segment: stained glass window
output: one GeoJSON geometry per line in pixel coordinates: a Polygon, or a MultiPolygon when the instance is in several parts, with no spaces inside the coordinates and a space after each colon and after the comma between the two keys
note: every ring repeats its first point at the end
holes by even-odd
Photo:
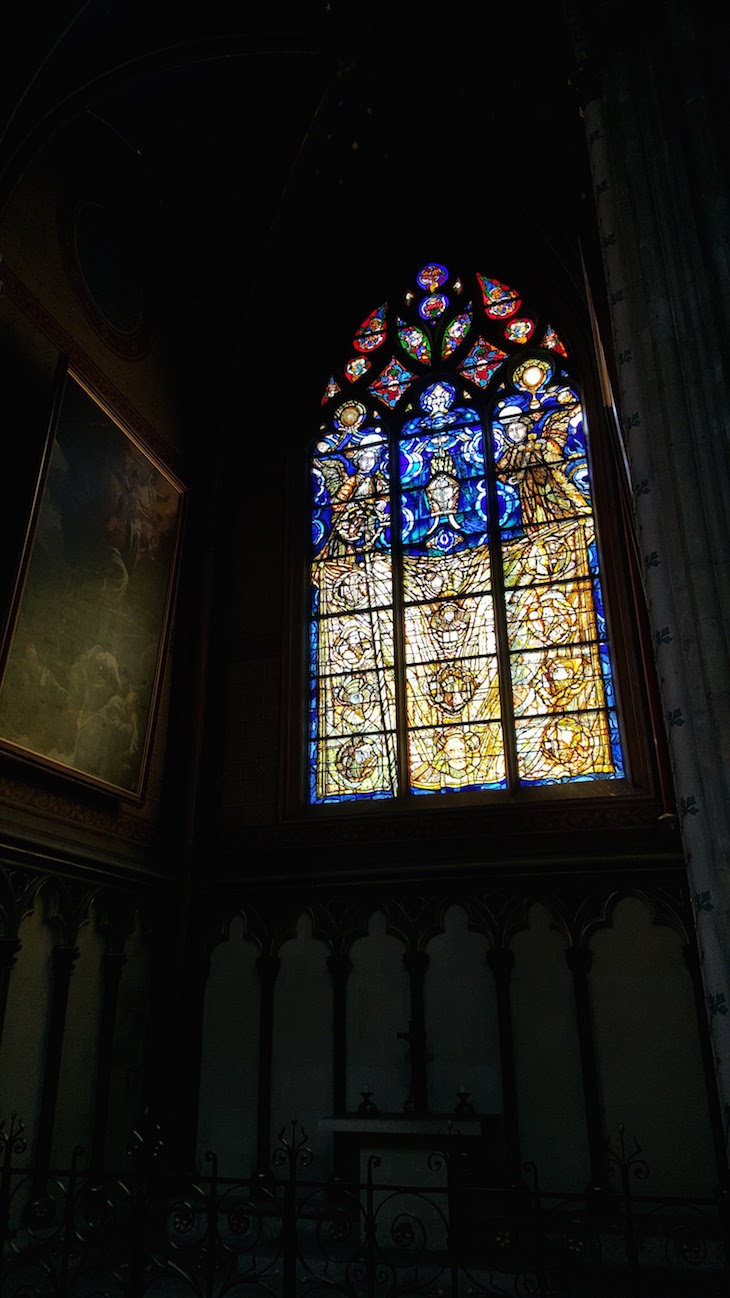
{"type": "Polygon", "coordinates": [[[335,396],[340,390],[340,388],[333,375],[327,383],[321,403],[323,406],[335,396]]]}
{"type": "Polygon", "coordinates": [[[490,381],[500,368],[508,354],[500,349],[490,346],[483,338],[479,338],[459,368],[464,377],[469,379],[483,388],[487,387],[490,381]]]}
{"type": "Polygon", "coordinates": [[[370,385],[370,391],[382,402],[392,409],[396,405],[407,388],[414,379],[415,375],[395,359],[391,359],[377,380],[370,385]]]}
{"type": "Polygon", "coordinates": [[[357,351],[367,353],[382,345],[385,340],[386,328],[386,315],[387,303],[372,312],[362,323],[355,333],[353,344],[357,351]]]}
{"type": "Polygon", "coordinates": [[[541,343],[542,347],[554,350],[563,356],[567,358],[567,353],[565,348],[554,329],[548,325],[541,343]]]}
{"type": "Polygon", "coordinates": [[[385,362],[376,381],[345,366],[352,397],[333,390],[311,458],[312,540],[308,715],[308,800],[315,804],[495,790],[622,777],[624,766],[596,539],[584,418],[577,381],[563,365],[564,348],[533,303],[524,321],[512,319],[523,301],[515,289],[487,275],[458,282],[478,290],[473,306],[449,311],[449,270],[435,261],[419,271],[403,316],[386,321],[384,307],[368,316],[354,338],[368,339],[375,329],[385,362]],[[399,349],[430,368],[416,376],[396,357],[399,349]],[[472,327],[477,339],[461,363],[458,350],[472,327]],[[436,296],[445,304],[429,318],[420,308],[436,296]]]}
{"type": "Polygon", "coordinates": [[[472,318],[472,309],[470,304],[466,310],[455,317],[445,330],[441,353],[443,359],[448,358],[457,348],[465,338],[469,330],[472,318]]]}
{"type": "Polygon", "coordinates": [[[345,366],[345,374],[350,382],[354,382],[370,369],[371,365],[371,361],[363,356],[352,358],[345,366]]]}
{"type": "Polygon", "coordinates": [[[401,345],[412,358],[418,360],[424,364],[429,364],[431,359],[431,343],[421,328],[408,324],[400,318],[398,324],[398,334],[401,345]]]}
{"type": "Polygon", "coordinates": [[[505,336],[508,341],[522,343],[526,343],[531,336],[534,330],[534,322],[526,318],[519,318],[511,321],[505,328],[505,336]]]}
{"type": "Polygon", "coordinates": [[[477,279],[482,292],[485,310],[488,316],[494,319],[506,318],[515,314],[521,304],[521,300],[516,292],[498,280],[477,274],[477,279]]]}

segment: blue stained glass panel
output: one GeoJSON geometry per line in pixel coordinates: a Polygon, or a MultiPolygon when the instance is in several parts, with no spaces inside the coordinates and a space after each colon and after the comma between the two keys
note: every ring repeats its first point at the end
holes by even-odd
{"type": "Polygon", "coordinates": [[[601,667],[606,697],[606,702],[609,707],[615,707],[616,703],[609,649],[607,644],[601,644],[599,648],[601,667]]]}
{"type": "Polygon", "coordinates": [[[428,322],[432,322],[442,315],[450,303],[447,295],[443,293],[431,295],[423,300],[419,307],[419,313],[423,319],[428,322]]]}
{"type": "MultiPolygon", "coordinates": [[[[477,519],[476,528],[481,531],[486,529],[487,515],[486,487],[483,479],[472,478],[462,480],[457,500],[454,492],[456,508],[444,508],[423,488],[404,489],[402,507],[404,517],[407,513],[415,523],[421,521],[427,526],[431,526],[435,520],[441,518],[462,520],[477,519]]],[[[404,520],[403,540],[406,540],[404,520]]]]}
{"type": "Polygon", "coordinates": [[[419,286],[432,292],[448,279],[448,271],[446,267],[438,263],[429,263],[418,273],[417,280],[419,286]]]}
{"type": "Polygon", "coordinates": [[[406,518],[404,511],[403,522],[403,544],[408,553],[414,555],[438,555],[476,548],[487,543],[488,535],[483,518],[478,513],[460,514],[447,519],[437,520],[406,518]]]}
{"type": "Polygon", "coordinates": [[[588,544],[588,558],[589,570],[592,574],[597,575],[599,574],[599,567],[597,543],[594,537],[588,544]]]}
{"type": "Polygon", "coordinates": [[[404,486],[425,485],[436,469],[435,459],[448,470],[447,460],[451,461],[453,466],[450,470],[460,480],[484,474],[484,463],[480,431],[475,435],[462,429],[456,429],[425,436],[407,438],[400,442],[400,463],[401,479],[404,486]]]}
{"type": "Polygon", "coordinates": [[[312,544],[314,552],[317,553],[323,543],[329,529],[329,517],[326,513],[323,517],[319,512],[312,514],[312,544]]]}
{"type": "Polygon", "coordinates": [[[497,480],[497,493],[499,517],[499,526],[505,538],[520,534],[521,530],[519,494],[515,485],[507,480],[497,480]]]}
{"type": "Polygon", "coordinates": [[[593,589],[594,607],[596,619],[598,639],[602,641],[607,640],[607,627],[603,603],[601,584],[598,579],[594,579],[593,584],[593,589]]]}
{"type": "Polygon", "coordinates": [[[314,448],[314,458],[316,462],[321,457],[335,453],[350,455],[361,448],[365,440],[369,446],[379,442],[387,445],[387,436],[380,426],[371,427],[367,426],[361,426],[353,431],[343,429],[330,433],[324,434],[318,439],[314,448]]]}
{"type": "Polygon", "coordinates": [[[618,718],[617,712],[612,708],[608,713],[608,718],[609,736],[616,777],[620,778],[625,775],[625,768],[623,758],[618,718]]]}

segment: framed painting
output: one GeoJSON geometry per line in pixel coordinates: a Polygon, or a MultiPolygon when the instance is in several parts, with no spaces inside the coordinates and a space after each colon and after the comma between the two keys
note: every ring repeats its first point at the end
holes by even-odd
{"type": "Polygon", "coordinates": [[[65,370],[57,395],[2,656],[0,683],[0,749],[121,797],[142,801],[176,588],[185,488],[134,432],[70,369],[65,370]]]}

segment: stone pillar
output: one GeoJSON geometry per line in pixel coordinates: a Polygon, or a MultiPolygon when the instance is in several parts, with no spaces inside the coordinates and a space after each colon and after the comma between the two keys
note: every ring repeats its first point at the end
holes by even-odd
{"type": "Polygon", "coordinates": [[[569,947],[565,952],[566,961],[571,971],[573,978],[586,1124],[591,1172],[591,1182],[589,1193],[595,1195],[605,1189],[608,1180],[606,1135],[602,1118],[601,1105],[588,979],[593,954],[586,948],[569,947]]]}
{"type": "Polygon", "coordinates": [[[36,1180],[34,1192],[42,1194],[50,1159],[60,1073],[63,1042],[70,981],[79,953],[78,947],[60,944],[54,947],[52,957],[52,986],[43,1087],[35,1149],[36,1180]]]}
{"type": "Polygon", "coordinates": [[[104,954],[102,964],[103,989],[97,1063],[97,1072],[92,1127],[90,1157],[90,1169],[96,1173],[101,1173],[104,1168],[104,1161],[111,1081],[119,983],[126,958],[122,951],[108,949],[104,954]]]}
{"type": "Polygon", "coordinates": [[[411,1093],[406,1105],[406,1110],[420,1116],[425,1115],[428,1111],[426,1068],[426,1040],[424,992],[425,976],[429,960],[428,953],[421,951],[405,951],[403,961],[410,978],[411,1002],[411,1017],[408,1033],[398,1034],[408,1038],[411,1067],[411,1093]]]}
{"type": "Polygon", "coordinates": [[[271,1093],[273,1046],[273,1017],[274,985],[280,966],[279,956],[263,953],[259,958],[257,964],[261,980],[261,992],[259,1038],[258,1118],[257,1123],[257,1160],[259,1175],[267,1175],[270,1171],[271,1145],[271,1093]]]}
{"type": "Polygon", "coordinates": [[[651,42],[637,40],[635,32],[608,3],[594,8],[593,49],[586,49],[598,75],[586,76],[583,103],[618,378],[617,404],[631,473],[644,582],[677,803],[696,914],[701,964],[721,1101],[730,1112],[730,648],[726,620],[730,601],[730,549],[728,545],[730,372],[730,188],[708,76],[691,8],[684,0],[672,0],[663,6],[651,42]]]}
{"type": "Polygon", "coordinates": [[[1,1046],[8,996],[10,975],[22,943],[17,937],[0,937],[0,1044],[1,1046]]]}
{"type": "Polygon", "coordinates": [[[517,1088],[510,981],[515,959],[513,950],[501,948],[490,950],[487,954],[487,961],[494,975],[496,988],[505,1134],[505,1150],[508,1176],[513,1184],[517,1185],[521,1179],[521,1172],[517,1088]]]}
{"type": "Polygon", "coordinates": [[[343,1117],[346,1112],[346,1074],[347,1052],[346,1021],[346,983],[353,965],[346,954],[334,952],[329,957],[327,963],[332,980],[333,994],[332,1086],[333,1090],[333,1112],[335,1117],[343,1117]]]}

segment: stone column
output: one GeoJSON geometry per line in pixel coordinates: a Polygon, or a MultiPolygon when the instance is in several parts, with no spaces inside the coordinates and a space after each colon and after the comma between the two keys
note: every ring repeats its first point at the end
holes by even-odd
{"type": "Polygon", "coordinates": [[[505,1150],[508,1176],[514,1185],[520,1184],[521,1174],[517,1088],[510,981],[515,959],[513,950],[500,948],[490,950],[487,954],[487,961],[494,975],[496,988],[505,1134],[505,1150]]]}
{"type": "Polygon", "coordinates": [[[591,1173],[590,1194],[595,1195],[605,1189],[608,1180],[606,1135],[602,1118],[598,1074],[588,980],[593,954],[586,948],[569,947],[565,952],[566,961],[573,977],[574,992],[583,1088],[585,1114],[591,1173]]]}
{"type": "Polygon", "coordinates": [[[39,1194],[43,1192],[50,1159],[61,1065],[63,1041],[70,981],[79,953],[78,947],[64,944],[54,946],[52,957],[52,988],[43,1087],[35,1149],[36,1180],[35,1192],[39,1194]]]}
{"type": "Polygon", "coordinates": [[[267,1175],[270,1171],[271,1145],[271,1096],[273,1041],[273,1015],[274,985],[280,966],[279,956],[263,953],[259,958],[257,964],[261,980],[261,993],[259,1039],[258,1115],[257,1122],[257,1162],[259,1175],[267,1175]]]}
{"type": "Polygon", "coordinates": [[[681,830],[696,910],[701,964],[721,1101],[730,1112],[730,650],[727,615],[730,604],[730,549],[728,545],[730,373],[730,189],[708,73],[690,4],[671,0],[662,9],[651,44],[640,40],[614,7],[603,3],[594,13],[593,47],[584,51],[596,74],[585,78],[583,103],[618,378],[617,404],[631,473],[644,582],[681,830]]]}
{"type": "Polygon", "coordinates": [[[0,1044],[1,1046],[8,996],[10,975],[22,943],[17,937],[0,937],[0,1044]]]}
{"type": "Polygon", "coordinates": [[[346,1112],[346,1073],[347,1051],[346,1026],[346,985],[352,965],[348,956],[342,953],[333,952],[329,957],[327,963],[332,980],[333,994],[332,1086],[333,1092],[333,1112],[335,1117],[343,1117],[346,1112]]]}
{"type": "Polygon", "coordinates": [[[406,1107],[416,1115],[422,1116],[428,1112],[426,1067],[426,1040],[424,992],[425,976],[429,960],[428,953],[421,951],[406,951],[403,956],[403,962],[409,974],[411,989],[411,1017],[408,1033],[398,1034],[408,1039],[411,1068],[411,1093],[406,1107]]]}
{"type": "Polygon", "coordinates": [[[90,1168],[95,1174],[103,1171],[111,1081],[119,983],[126,958],[122,952],[117,950],[107,950],[104,954],[102,964],[102,975],[103,985],[101,1015],[98,1049],[96,1086],[95,1090],[90,1153],[90,1168]]]}

